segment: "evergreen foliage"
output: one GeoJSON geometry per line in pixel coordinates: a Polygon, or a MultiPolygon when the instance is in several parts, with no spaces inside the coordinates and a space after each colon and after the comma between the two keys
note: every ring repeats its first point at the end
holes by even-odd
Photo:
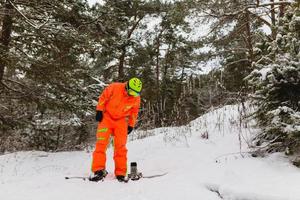
{"type": "Polygon", "coordinates": [[[256,116],[260,125],[263,129],[263,134],[258,135],[258,144],[261,145],[267,141],[268,145],[263,145],[265,150],[270,151],[285,151],[289,154],[295,151],[299,153],[300,147],[300,10],[299,5],[295,4],[292,8],[287,11],[283,18],[279,22],[276,39],[271,42],[263,41],[257,45],[256,52],[260,58],[253,64],[256,69],[246,78],[255,90],[253,97],[254,102],[257,107],[256,116]]]}
{"type": "MultiPolygon", "coordinates": [[[[275,9],[267,10],[261,1],[223,1],[185,0],[175,1],[153,0],[104,0],[102,4],[89,5],[86,0],[34,0],[30,1],[16,0],[1,0],[0,6],[0,152],[22,149],[59,150],[83,148],[95,134],[96,122],[94,121],[95,107],[99,95],[107,84],[116,81],[125,81],[134,76],[140,77],[144,83],[142,94],[142,106],[138,124],[138,128],[144,129],[165,126],[176,126],[185,124],[214,107],[239,101],[245,101],[245,93],[249,92],[245,78],[254,68],[258,68],[249,77],[256,89],[256,95],[268,99],[268,103],[256,100],[261,106],[258,113],[262,114],[268,110],[268,114],[259,118],[262,125],[266,125],[278,119],[277,124],[282,124],[280,129],[269,128],[266,132],[294,131],[287,136],[295,138],[297,134],[299,105],[299,71],[298,67],[299,55],[298,14],[290,12],[282,19],[281,25],[277,30],[274,15],[275,9]],[[206,73],[200,73],[198,69],[213,59],[217,60],[216,64],[211,64],[212,70],[206,73]],[[207,35],[198,36],[197,26],[207,25],[210,29],[207,35]],[[270,36],[259,30],[263,24],[269,26],[272,32],[270,36]],[[260,15],[261,10],[272,16],[271,23],[263,19],[260,15]],[[263,72],[273,73],[274,80],[269,76],[256,77],[263,72]],[[280,113],[277,118],[271,114],[273,109],[273,115],[280,113]],[[252,46],[259,41],[260,45],[252,46]],[[287,81],[277,83],[281,79],[287,81]],[[250,65],[254,60],[256,65],[250,65]]],[[[280,9],[279,15],[283,14],[286,2],[276,3],[280,9]]]]}
{"type": "MultiPolygon", "coordinates": [[[[43,1],[6,1],[1,4],[7,7],[4,17],[10,19],[8,24],[2,23],[2,33],[9,26],[12,30],[7,36],[8,44],[2,42],[1,51],[1,66],[4,71],[4,75],[1,80],[1,113],[0,117],[1,131],[1,150],[18,148],[48,150],[58,149],[64,147],[64,143],[68,140],[71,147],[83,142],[82,137],[87,132],[86,125],[78,118],[83,118],[88,112],[92,111],[91,106],[92,99],[96,97],[96,93],[87,86],[96,81],[91,80],[85,54],[89,53],[89,36],[87,31],[83,29],[84,24],[93,19],[86,14],[89,5],[82,1],[43,1]],[[67,136],[72,139],[66,140],[67,136]]],[[[4,33],[1,40],[5,40],[4,33]]]]}
{"type": "MultiPolygon", "coordinates": [[[[95,103],[105,84],[114,81],[124,81],[133,76],[138,76],[143,79],[145,87],[143,93],[144,101],[140,126],[146,128],[181,123],[185,123],[191,119],[186,111],[182,101],[183,95],[183,88],[187,78],[186,69],[195,67],[195,46],[197,42],[188,39],[180,33],[189,34],[190,28],[185,18],[190,14],[191,3],[187,1],[170,3],[161,1],[106,1],[102,4],[97,4],[91,7],[83,0],[59,1],[55,0],[31,1],[6,0],[0,2],[1,8],[0,19],[1,23],[0,68],[0,124],[1,140],[0,151],[11,151],[19,149],[58,150],[80,148],[93,136],[96,122],[94,122],[95,103]],[[156,21],[153,29],[149,28],[149,19],[156,21]]],[[[194,117],[200,113],[192,111],[194,117]]]]}

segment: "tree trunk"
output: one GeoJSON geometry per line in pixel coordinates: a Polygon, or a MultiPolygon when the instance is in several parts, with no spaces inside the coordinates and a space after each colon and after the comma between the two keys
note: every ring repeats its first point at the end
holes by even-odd
{"type": "Polygon", "coordinates": [[[124,65],[126,53],[126,47],[124,47],[123,49],[122,47],[122,52],[120,58],[119,56],[119,60],[118,75],[118,80],[120,81],[124,81],[124,65]]]}
{"type": "MultiPolygon", "coordinates": [[[[126,49],[129,45],[128,41],[129,41],[133,33],[136,29],[138,26],[140,22],[143,18],[145,16],[142,16],[142,17],[138,19],[128,31],[126,40],[127,39],[126,43],[122,46],[121,51],[121,56],[119,58],[119,62],[118,77],[119,81],[124,81],[124,65],[126,54],[126,49]]],[[[135,17],[137,17],[136,15],[135,17]]]]}
{"type": "Polygon", "coordinates": [[[250,25],[251,27],[250,20],[251,20],[250,17],[249,12],[244,13],[246,14],[246,41],[249,52],[251,62],[252,61],[254,60],[253,52],[252,37],[251,33],[251,29],[250,25]]]}
{"type": "MultiPolygon", "coordinates": [[[[281,4],[279,8],[279,16],[280,18],[284,16],[284,12],[286,4],[285,6],[285,4],[281,4]]],[[[284,0],[279,0],[282,1],[284,0]]]]}
{"type": "Polygon", "coordinates": [[[159,35],[157,39],[156,59],[156,83],[157,95],[158,98],[159,94],[159,90],[160,86],[159,84],[160,68],[159,64],[160,48],[160,40],[159,35]]]}
{"type": "Polygon", "coordinates": [[[157,36],[156,41],[156,84],[157,94],[157,98],[159,97],[160,93],[160,65],[159,60],[160,54],[161,38],[164,31],[164,27],[163,30],[162,28],[157,36]]]}
{"type": "MultiPolygon", "coordinates": [[[[275,27],[276,23],[275,8],[275,5],[274,4],[271,4],[271,12],[270,10],[271,14],[272,29],[272,38],[275,39],[276,37],[276,31],[275,27]]],[[[274,0],[269,0],[272,2],[270,3],[274,3],[274,0]]]]}
{"type": "Polygon", "coordinates": [[[4,7],[5,15],[3,16],[2,29],[0,41],[0,82],[2,82],[6,65],[6,58],[7,58],[6,54],[8,53],[9,49],[9,45],[11,37],[13,22],[12,16],[11,15],[13,8],[13,7],[7,0],[4,7]]]}

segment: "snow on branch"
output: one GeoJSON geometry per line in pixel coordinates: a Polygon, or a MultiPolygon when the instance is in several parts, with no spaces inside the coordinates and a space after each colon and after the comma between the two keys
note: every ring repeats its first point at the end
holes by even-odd
{"type": "MultiPolygon", "coordinates": [[[[219,13],[212,9],[210,9],[214,12],[212,13],[203,12],[210,16],[213,17],[219,18],[220,17],[227,16],[227,17],[231,16],[235,16],[245,12],[250,12],[249,9],[254,8],[258,8],[271,6],[278,5],[288,5],[292,4],[292,2],[286,1],[282,1],[278,2],[268,3],[258,4],[254,4],[244,5],[246,6],[234,12],[224,13],[223,13],[219,15],[213,13],[219,13]]],[[[253,12],[252,14],[254,14],[253,12]]]]}
{"type": "Polygon", "coordinates": [[[279,2],[265,3],[254,6],[257,7],[264,7],[276,5],[283,5],[290,4],[293,2],[285,1],[281,1],[279,2]]]}

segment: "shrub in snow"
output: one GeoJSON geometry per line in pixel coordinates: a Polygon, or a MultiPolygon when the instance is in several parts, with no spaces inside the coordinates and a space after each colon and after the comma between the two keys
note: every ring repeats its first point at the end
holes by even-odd
{"type": "Polygon", "coordinates": [[[277,31],[277,36],[275,40],[271,42],[260,43],[257,47],[259,54],[259,58],[253,65],[255,69],[252,72],[246,79],[255,91],[253,96],[253,103],[257,106],[256,117],[260,126],[262,127],[263,133],[257,136],[258,145],[263,145],[264,149],[269,152],[280,151],[286,151],[287,155],[296,151],[300,153],[300,11],[299,6],[293,5],[286,13],[284,17],[280,20],[277,31]]]}

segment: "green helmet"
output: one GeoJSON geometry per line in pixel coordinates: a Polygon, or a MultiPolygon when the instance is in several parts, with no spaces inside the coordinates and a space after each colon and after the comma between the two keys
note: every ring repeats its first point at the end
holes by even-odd
{"type": "Polygon", "coordinates": [[[142,83],[140,79],[133,77],[135,78],[131,78],[128,82],[127,85],[127,89],[130,95],[135,96],[138,96],[142,89],[142,83]],[[137,93],[134,95],[133,94],[133,93],[137,93]]]}

